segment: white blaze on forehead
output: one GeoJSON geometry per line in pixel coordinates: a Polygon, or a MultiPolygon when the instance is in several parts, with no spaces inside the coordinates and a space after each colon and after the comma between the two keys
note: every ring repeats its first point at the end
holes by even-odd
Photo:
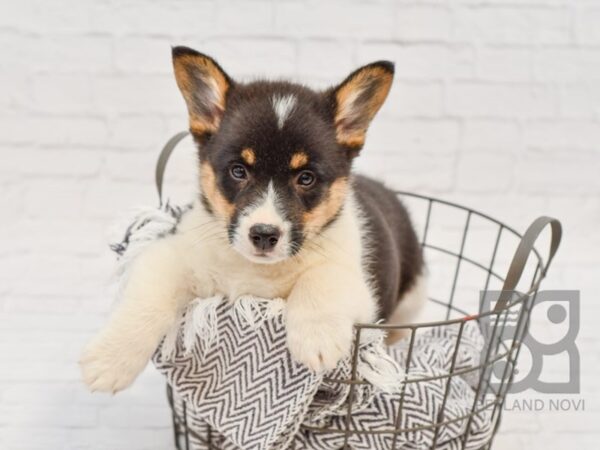
{"type": "Polygon", "coordinates": [[[278,126],[281,129],[292,111],[297,102],[297,98],[291,94],[286,95],[274,95],[272,99],[273,108],[277,118],[278,126]]]}
{"type": "Polygon", "coordinates": [[[270,182],[266,191],[258,202],[251,206],[242,214],[243,218],[242,220],[248,222],[250,226],[260,223],[284,228],[285,221],[280,212],[278,205],[278,199],[272,182],[270,182]]]}

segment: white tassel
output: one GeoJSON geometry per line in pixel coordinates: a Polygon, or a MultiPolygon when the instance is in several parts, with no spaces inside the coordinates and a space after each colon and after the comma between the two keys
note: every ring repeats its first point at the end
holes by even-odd
{"type": "Polygon", "coordinates": [[[190,354],[197,339],[198,339],[203,353],[213,345],[218,339],[218,330],[217,309],[219,305],[223,300],[223,296],[216,296],[204,299],[197,298],[189,305],[183,327],[183,342],[184,354],[190,354]]]}
{"type": "Polygon", "coordinates": [[[274,298],[266,302],[264,314],[266,319],[272,319],[279,316],[285,317],[283,313],[285,308],[285,300],[281,298],[274,298]]]}
{"type": "Polygon", "coordinates": [[[161,237],[171,233],[175,230],[179,219],[168,204],[161,208],[143,207],[137,209],[130,213],[128,219],[122,219],[112,226],[109,235],[113,236],[109,240],[112,249],[119,254],[114,275],[118,288],[117,298],[119,298],[128,277],[128,272],[133,262],[147,246],[161,237]]]}
{"type": "Polygon", "coordinates": [[[236,314],[236,319],[240,326],[245,325],[255,329],[263,324],[264,321],[274,318],[282,314],[285,306],[284,300],[280,298],[268,299],[248,295],[244,295],[239,297],[234,303],[234,310],[236,314]]]}
{"type": "Polygon", "coordinates": [[[264,321],[265,317],[260,305],[260,303],[266,300],[249,295],[245,295],[239,297],[234,304],[234,309],[239,325],[243,323],[255,330],[264,321]]]}
{"type": "Polygon", "coordinates": [[[359,375],[375,387],[386,393],[396,393],[400,392],[404,375],[403,371],[397,363],[386,353],[379,347],[374,347],[363,349],[360,353],[357,369],[359,375]]]}
{"type": "Polygon", "coordinates": [[[375,387],[386,393],[396,393],[400,391],[404,377],[404,372],[397,362],[385,351],[384,342],[385,333],[380,330],[374,329],[363,329],[361,336],[361,348],[358,355],[357,370],[359,375],[375,387]]]}
{"type": "Polygon", "coordinates": [[[171,328],[165,336],[161,348],[161,355],[164,360],[171,360],[175,357],[177,348],[177,340],[178,340],[182,316],[180,315],[171,328]]]}

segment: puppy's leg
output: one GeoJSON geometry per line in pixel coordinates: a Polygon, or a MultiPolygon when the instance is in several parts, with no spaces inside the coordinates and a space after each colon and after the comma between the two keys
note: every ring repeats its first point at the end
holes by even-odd
{"type": "Polygon", "coordinates": [[[334,368],[341,359],[349,354],[353,337],[353,324],[359,322],[370,322],[375,316],[375,302],[360,270],[355,270],[337,265],[327,264],[310,269],[300,277],[288,298],[286,310],[286,322],[288,346],[292,356],[295,360],[304,364],[314,371],[328,370],[334,368]]]}
{"type": "Polygon", "coordinates": [[[188,268],[182,263],[182,259],[174,242],[175,236],[170,236],[151,244],[134,261],[122,293],[121,301],[112,315],[108,324],[85,348],[80,362],[84,382],[93,391],[117,392],[129,386],[144,368],[153,354],[162,338],[174,323],[180,310],[191,297],[189,290],[190,281],[188,268]]]}
{"type": "MultiPolygon", "coordinates": [[[[397,325],[407,325],[419,321],[426,303],[427,298],[426,279],[426,275],[420,275],[414,282],[413,286],[403,295],[394,311],[386,323],[397,325]]],[[[390,345],[405,337],[410,335],[410,328],[398,329],[390,330],[386,339],[386,343],[390,345]]]]}

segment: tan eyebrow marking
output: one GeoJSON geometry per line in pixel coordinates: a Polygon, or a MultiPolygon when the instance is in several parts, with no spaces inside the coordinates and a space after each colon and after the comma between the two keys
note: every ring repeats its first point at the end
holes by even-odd
{"type": "Polygon", "coordinates": [[[294,154],[293,155],[290,161],[290,168],[295,169],[297,169],[307,164],[308,162],[308,156],[306,153],[302,152],[298,152],[294,154]]]}
{"type": "Polygon", "coordinates": [[[246,148],[242,150],[241,155],[242,158],[247,164],[252,165],[256,162],[256,156],[254,152],[251,148],[246,148]]]}

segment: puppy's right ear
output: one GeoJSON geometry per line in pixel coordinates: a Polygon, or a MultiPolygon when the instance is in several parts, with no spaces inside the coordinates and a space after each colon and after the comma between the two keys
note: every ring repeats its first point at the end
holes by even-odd
{"type": "Polygon", "coordinates": [[[232,84],[232,80],[212,58],[187,47],[178,46],[172,49],[172,54],[175,77],[179,88],[182,93],[188,108],[189,116],[190,131],[198,138],[205,138],[216,132],[219,126],[225,107],[227,93],[232,84]]]}

